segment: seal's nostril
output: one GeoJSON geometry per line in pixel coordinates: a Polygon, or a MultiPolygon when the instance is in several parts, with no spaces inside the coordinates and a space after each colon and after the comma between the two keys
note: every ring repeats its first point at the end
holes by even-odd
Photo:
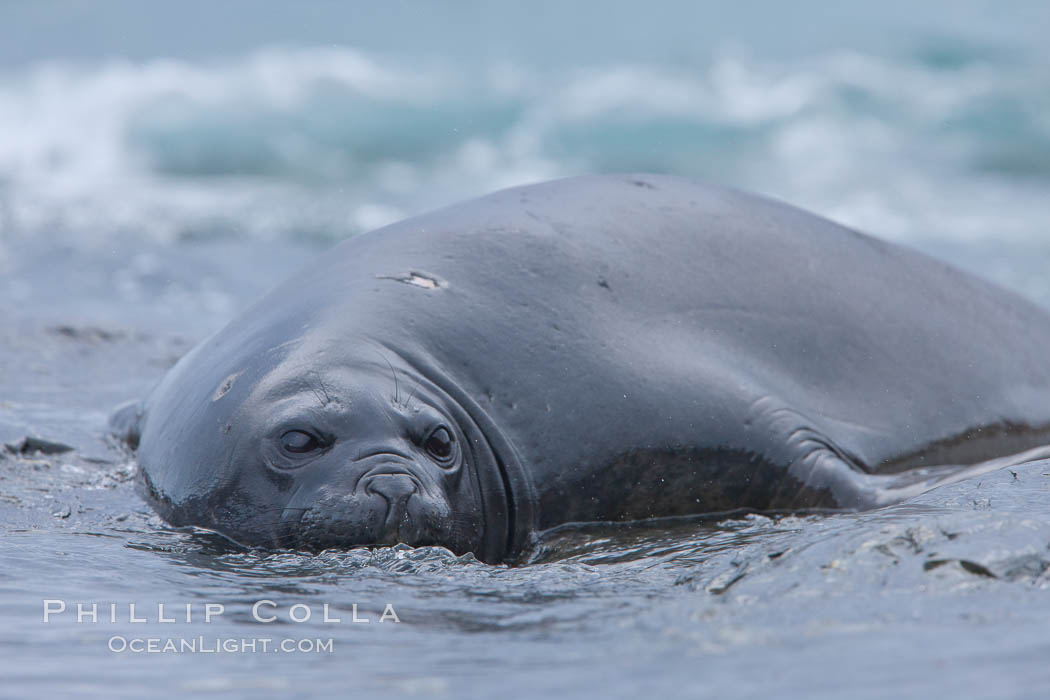
{"type": "Polygon", "coordinates": [[[392,506],[402,504],[418,490],[414,479],[407,474],[380,474],[368,478],[365,484],[365,492],[382,496],[392,506]]]}
{"type": "Polygon", "coordinates": [[[375,475],[367,478],[364,485],[364,489],[367,494],[380,495],[387,503],[385,518],[381,530],[383,534],[380,541],[390,543],[400,541],[402,527],[411,520],[409,514],[408,505],[411,498],[418,490],[417,482],[408,474],[392,474],[388,473],[375,475]]]}

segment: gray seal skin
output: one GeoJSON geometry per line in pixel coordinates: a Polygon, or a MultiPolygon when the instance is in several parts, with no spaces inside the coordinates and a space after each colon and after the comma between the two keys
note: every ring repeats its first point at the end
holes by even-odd
{"type": "Polygon", "coordinates": [[[343,242],[277,288],[179,361],[144,402],[118,421],[136,448],[146,497],[165,520],[212,529],[246,545],[313,549],[390,543],[435,544],[491,562],[516,560],[537,532],[567,523],[628,521],[733,510],[860,509],[890,503],[967,472],[960,465],[999,465],[1037,456],[1050,441],[1050,315],[1023,298],[927,257],[774,201],[685,179],[654,174],[581,177],[509,189],[385,227],[343,242]]]}

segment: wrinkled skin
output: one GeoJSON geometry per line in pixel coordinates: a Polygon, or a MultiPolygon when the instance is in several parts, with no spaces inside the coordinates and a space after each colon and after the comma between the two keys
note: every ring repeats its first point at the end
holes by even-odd
{"type": "MultiPolygon", "coordinates": [[[[315,546],[405,542],[417,545],[442,544],[462,552],[478,548],[482,523],[478,486],[472,476],[473,458],[462,431],[436,398],[401,377],[408,395],[393,386],[393,377],[372,366],[366,370],[342,368],[302,378],[269,376],[257,386],[240,412],[266,418],[233,447],[230,464],[255,465],[264,472],[274,491],[253,494],[255,499],[281,506],[276,529],[263,540],[266,544],[289,545],[308,543],[315,546]],[[267,406],[267,411],[254,411],[254,406],[267,406]]],[[[237,533],[238,538],[250,541],[262,532],[237,533]]],[[[223,523],[232,533],[237,522],[223,523]]]]}
{"type": "Polygon", "coordinates": [[[295,275],[180,360],[139,408],[124,412],[117,425],[137,446],[146,497],[167,521],[212,529],[247,545],[312,548],[394,543],[439,544],[490,562],[515,560],[536,532],[572,522],[619,522],[743,509],[870,508],[899,500],[998,459],[1024,460],[1050,443],[1050,315],[1016,295],[928,258],[779,203],[679,178],[643,174],[575,178],[506,190],[349,239],[295,275]]]}
{"type": "MultiPolygon", "coordinates": [[[[196,462],[197,472],[192,480],[170,480],[171,471],[150,452],[139,449],[146,495],[157,510],[173,524],[207,526],[244,545],[289,548],[316,548],[379,544],[441,545],[459,553],[471,552],[498,561],[506,549],[506,518],[498,485],[489,485],[497,499],[487,507],[478,470],[498,471],[488,445],[473,422],[435,386],[406,368],[395,354],[373,346],[375,361],[354,366],[302,371],[303,359],[293,350],[244,392],[236,391],[245,373],[236,371],[220,382],[200,422],[218,431],[197,438],[219,439],[220,449],[196,462]]],[[[142,420],[140,444],[163,444],[174,423],[164,419],[142,420]]],[[[163,385],[154,396],[164,395],[163,385]]]]}

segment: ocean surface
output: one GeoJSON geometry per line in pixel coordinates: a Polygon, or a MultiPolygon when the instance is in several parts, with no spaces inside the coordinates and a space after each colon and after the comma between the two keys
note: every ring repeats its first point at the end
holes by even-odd
{"type": "Polygon", "coordinates": [[[961,266],[1050,307],[1050,9],[1045,2],[733,3],[530,2],[346,3],[60,1],[0,3],[0,506],[0,698],[74,693],[89,697],[291,695],[532,698],[544,693],[570,697],[1048,697],[1050,690],[1050,462],[1039,462],[937,490],[906,504],[857,515],[731,518],[662,530],[553,533],[528,567],[490,566],[434,548],[300,554],[235,550],[212,536],[166,528],[134,494],[134,462],[106,433],[106,416],[119,402],[143,396],[178,357],[271,287],[339,240],[410,215],[507,186],[580,173],[650,171],[694,176],[767,194],[961,266]],[[307,641],[305,651],[223,651],[222,639],[307,641]],[[196,652],[137,652],[121,641],[199,639],[196,652]],[[97,622],[76,619],[76,603],[97,604],[97,622]],[[379,621],[389,603],[399,620],[379,621]],[[225,608],[206,623],[206,605],[225,608]]]}

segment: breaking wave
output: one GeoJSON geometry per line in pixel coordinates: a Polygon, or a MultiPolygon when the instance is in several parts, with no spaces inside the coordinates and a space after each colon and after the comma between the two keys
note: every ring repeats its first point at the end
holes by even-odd
{"type": "Polygon", "coordinates": [[[779,64],[728,52],[701,66],[614,64],[543,70],[514,65],[467,66],[394,60],[343,48],[268,49],[221,61],[159,60],[94,64],[42,63],[0,79],[0,236],[51,236],[93,247],[124,237],[169,241],[227,236],[258,238],[344,237],[433,207],[505,186],[583,172],[643,170],[695,175],[768,193],[869,231],[900,240],[1041,240],[1050,217],[1050,73],[1044,65],[1014,70],[1015,58],[984,50],[950,55],[923,50],[894,59],[854,53],[831,53],[779,64]]]}

